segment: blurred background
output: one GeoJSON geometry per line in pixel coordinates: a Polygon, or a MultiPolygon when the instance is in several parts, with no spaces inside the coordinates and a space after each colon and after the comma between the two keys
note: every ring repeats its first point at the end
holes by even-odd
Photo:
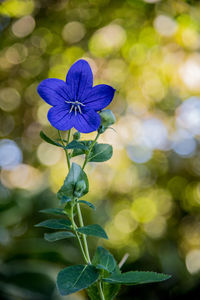
{"type": "MultiPolygon", "coordinates": [[[[65,157],[61,150],[42,141],[39,135],[40,129],[53,138],[57,137],[57,131],[49,126],[46,116],[49,107],[36,93],[38,82],[49,77],[64,79],[69,68],[77,59],[84,58],[89,62],[94,73],[95,84],[104,83],[112,85],[117,91],[111,107],[117,118],[114,130],[109,130],[101,137],[101,141],[112,143],[115,152],[111,160],[103,164],[93,163],[87,169],[90,182],[90,192],[84,199],[93,202],[98,208],[93,215],[87,207],[83,209],[86,224],[99,223],[104,226],[109,236],[109,241],[89,239],[92,254],[98,243],[110,249],[119,262],[126,252],[130,255],[123,270],[150,270],[173,274],[172,279],[162,284],[147,285],[142,287],[123,287],[117,299],[151,300],[164,299],[199,299],[200,293],[200,90],[200,1],[187,0],[87,0],[1,0],[0,7],[0,142],[0,296],[4,300],[87,300],[84,292],[61,298],[54,287],[57,272],[68,265],[81,263],[82,259],[76,243],[71,239],[48,244],[43,238],[44,229],[34,228],[34,224],[46,219],[37,210],[59,206],[55,194],[62,184],[67,172],[65,157]]],[[[81,138],[92,139],[91,134],[81,138]]]]}

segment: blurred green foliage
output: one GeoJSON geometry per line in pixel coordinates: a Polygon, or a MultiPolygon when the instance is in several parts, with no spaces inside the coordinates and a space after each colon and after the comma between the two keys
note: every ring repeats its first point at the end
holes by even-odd
{"type": "MultiPolygon", "coordinates": [[[[86,223],[97,222],[104,225],[109,236],[109,241],[104,242],[119,262],[125,253],[130,253],[124,270],[152,270],[172,274],[174,279],[160,285],[149,285],[144,288],[123,288],[117,299],[153,299],[199,299],[200,245],[200,161],[199,146],[200,124],[200,1],[168,0],[87,0],[5,0],[0,3],[0,137],[0,176],[1,180],[0,191],[0,287],[1,299],[20,299],[31,300],[60,299],[55,287],[55,278],[58,270],[73,263],[81,263],[81,258],[76,243],[72,241],[60,241],[55,244],[49,243],[42,238],[44,230],[32,227],[44,219],[38,210],[57,206],[55,194],[62,184],[67,172],[64,155],[61,150],[42,141],[39,135],[41,128],[50,136],[57,138],[56,132],[48,123],[46,116],[49,106],[41,100],[36,91],[38,83],[45,78],[52,77],[64,79],[71,64],[80,58],[87,59],[93,70],[96,83],[108,83],[118,90],[111,107],[117,118],[117,123],[102,136],[102,141],[112,143],[114,150],[113,158],[101,166],[94,162],[87,170],[90,181],[90,194],[84,199],[94,203],[97,209],[92,218],[89,208],[85,208],[84,212],[86,223]]],[[[86,295],[82,292],[75,295],[63,298],[70,300],[86,300],[86,295]]],[[[93,254],[96,244],[91,244],[93,254]]],[[[90,139],[92,135],[82,137],[90,139]]]]}

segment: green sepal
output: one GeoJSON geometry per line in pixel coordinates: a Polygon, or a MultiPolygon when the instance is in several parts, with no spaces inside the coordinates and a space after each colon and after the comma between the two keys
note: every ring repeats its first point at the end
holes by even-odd
{"type": "Polygon", "coordinates": [[[87,205],[88,206],[94,210],[96,210],[96,207],[90,202],[83,200],[78,200],[78,203],[87,205]]]}
{"type": "Polygon", "coordinates": [[[48,143],[56,146],[60,147],[64,148],[62,147],[64,146],[59,143],[53,140],[49,137],[42,131],[40,131],[40,136],[44,141],[48,143]]]}
{"type": "Polygon", "coordinates": [[[99,246],[96,251],[94,256],[92,260],[93,265],[94,265],[98,268],[108,271],[110,273],[114,272],[116,270],[117,264],[112,254],[106,249],[100,246],[99,246]]]}
{"type": "Polygon", "coordinates": [[[60,215],[66,215],[64,210],[61,208],[49,208],[41,210],[39,212],[47,214],[60,215]]]}
{"type": "Polygon", "coordinates": [[[108,144],[100,144],[96,143],[92,149],[90,154],[88,158],[88,161],[93,162],[103,162],[108,160],[112,157],[113,151],[112,146],[108,144]]]}
{"type": "Polygon", "coordinates": [[[42,222],[35,225],[35,227],[42,227],[52,229],[62,229],[71,230],[71,221],[66,219],[49,219],[47,220],[46,220],[42,222]]]}
{"type": "Polygon", "coordinates": [[[68,238],[75,237],[75,236],[72,232],[62,231],[58,231],[60,232],[46,233],[44,235],[44,239],[47,241],[52,242],[68,238]]]}
{"type": "Polygon", "coordinates": [[[89,187],[88,179],[86,174],[78,164],[74,163],[73,162],[70,170],[65,180],[63,185],[57,194],[58,199],[63,199],[61,198],[66,197],[72,199],[75,197],[79,197],[79,198],[88,193],[89,187]],[[81,188],[80,186],[81,184],[81,188]]]}
{"type": "Polygon", "coordinates": [[[106,239],[108,239],[108,237],[106,233],[102,227],[100,225],[96,224],[91,224],[93,225],[84,226],[77,229],[78,232],[89,236],[94,236],[106,239]]]}
{"type": "Polygon", "coordinates": [[[71,266],[64,269],[59,272],[57,278],[57,286],[59,291],[62,296],[71,294],[76,292],[87,288],[99,279],[99,273],[95,266],[91,265],[74,265],[76,266],[71,266]]]}
{"type": "Polygon", "coordinates": [[[168,279],[172,276],[160,273],[153,272],[133,271],[128,272],[119,274],[115,273],[113,274],[109,277],[103,279],[103,281],[107,282],[111,284],[117,284],[132,285],[136,285],[149,283],[160,282],[168,279]]]}

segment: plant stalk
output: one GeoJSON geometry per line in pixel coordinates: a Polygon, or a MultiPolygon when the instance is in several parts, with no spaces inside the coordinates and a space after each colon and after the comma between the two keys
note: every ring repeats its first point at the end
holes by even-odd
{"type": "MultiPolygon", "coordinates": [[[[91,263],[91,262],[88,246],[86,236],[85,234],[82,235],[83,239],[83,243],[86,255],[87,258],[89,263],[91,263]]],[[[85,226],[84,225],[81,211],[79,203],[77,203],[77,210],[79,222],[81,227],[85,226]]]]}
{"type": "Polygon", "coordinates": [[[88,161],[88,159],[92,149],[94,146],[100,134],[99,132],[98,132],[94,140],[91,145],[87,154],[86,154],[84,162],[82,167],[83,171],[88,161]]]}
{"type": "Polygon", "coordinates": [[[105,300],[105,299],[102,287],[101,281],[99,281],[98,280],[97,285],[99,291],[100,297],[101,300],[105,300]]]}
{"type": "Polygon", "coordinates": [[[72,205],[71,208],[71,215],[70,217],[72,224],[73,231],[76,236],[77,239],[80,247],[80,249],[82,253],[84,259],[87,265],[88,261],[88,260],[85,253],[84,249],[82,245],[81,239],[80,239],[79,235],[76,230],[77,227],[75,222],[74,219],[73,208],[74,210],[74,205],[72,205]]]}
{"type": "MultiPolygon", "coordinates": [[[[64,148],[64,152],[65,151],[67,161],[68,169],[69,170],[70,170],[70,166],[71,168],[70,163],[70,157],[67,149],[64,148]]],[[[64,143],[60,130],[58,130],[58,132],[61,142],[63,146],[64,147],[66,146],[64,143]]],[[[69,143],[71,130],[69,130],[68,133],[67,140],[67,144],[69,143]]]]}

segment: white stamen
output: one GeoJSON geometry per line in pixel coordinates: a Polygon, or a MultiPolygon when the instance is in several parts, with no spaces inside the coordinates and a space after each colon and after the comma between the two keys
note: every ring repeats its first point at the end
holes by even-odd
{"type": "Polygon", "coordinates": [[[78,109],[81,114],[82,114],[81,108],[78,104],[78,109]]]}
{"type": "Polygon", "coordinates": [[[72,105],[70,110],[70,114],[71,113],[75,105],[72,105]]]}
{"type": "Polygon", "coordinates": [[[69,104],[73,104],[72,105],[69,112],[70,114],[73,110],[74,108],[75,110],[75,117],[77,114],[77,108],[80,114],[82,114],[81,107],[81,105],[84,106],[86,105],[84,104],[79,101],[65,101],[65,103],[69,104]]]}

